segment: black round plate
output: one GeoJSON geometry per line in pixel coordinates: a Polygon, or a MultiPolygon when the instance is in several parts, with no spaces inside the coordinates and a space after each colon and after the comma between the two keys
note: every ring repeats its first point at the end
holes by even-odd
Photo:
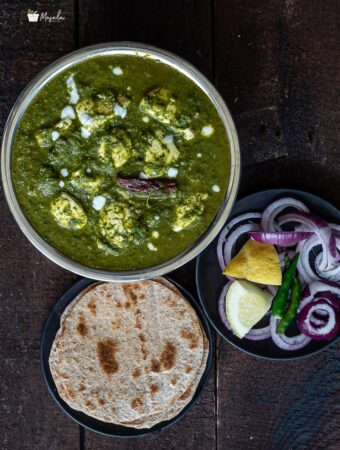
{"type": "Polygon", "coordinates": [[[95,282],[94,280],[86,279],[82,279],[72,286],[57,302],[53,308],[46,322],[42,333],[41,346],[41,362],[43,375],[51,395],[59,406],[68,416],[79,424],[93,431],[106,435],[114,437],[127,438],[139,437],[148,435],[154,432],[162,430],[172,425],[182,418],[191,408],[197,400],[208,377],[212,368],[214,348],[213,341],[209,325],[198,303],[189,292],[174,281],[168,278],[181,292],[194,308],[202,324],[209,342],[209,354],[206,367],[193,398],[179,414],[172,419],[161,422],[148,429],[138,429],[116,425],[104,422],[91,417],[79,411],[73,409],[61,399],[55,386],[50,370],[48,361],[52,345],[60,325],[60,317],[67,305],[86,287],[95,282]]]}
{"type": "MultiPolygon", "coordinates": [[[[312,341],[305,347],[296,351],[287,351],[279,348],[269,339],[261,341],[252,341],[245,339],[240,339],[225,327],[220,319],[218,311],[218,299],[222,289],[227,280],[222,274],[216,255],[217,238],[199,255],[196,266],[196,281],[199,297],[203,308],[212,325],[221,336],[232,345],[247,353],[266,359],[283,360],[297,359],[315,354],[327,347],[337,339],[337,337],[331,341],[312,341]]],[[[326,201],[314,195],[300,191],[288,189],[275,189],[260,192],[250,195],[238,201],[235,205],[228,221],[239,214],[254,211],[262,212],[270,203],[282,197],[289,196],[293,197],[302,201],[309,207],[311,211],[319,215],[328,221],[340,223],[340,211],[326,201]]]]}

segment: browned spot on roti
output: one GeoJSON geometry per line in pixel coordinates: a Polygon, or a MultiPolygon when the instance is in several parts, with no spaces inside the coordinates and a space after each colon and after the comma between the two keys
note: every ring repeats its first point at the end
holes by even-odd
{"type": "Polygon", "coordinates": [[[119,370],[119,365],[116,359],[116,354],[118,346],[116,342],[110,339],[106,339],[97,343],[97,356],[99,360],[101,368],[106,374],[111,375],[115,373],[119,370]]]}
{"type": "Polygon", "coordinates": [[[137,397],[135,398],[131,401],[131,404],[132,408],[136,409],[137,408],[143,405],[143,400],[141,398],[137,397]]]}
{"type": "Polygon", "coordinates": [[[172,298],[174,297],[170,296],[169,296],[167,300],[170,306],[174,308],[177,306],[176,300],[172,298]]]}
{"type": "Polygon", "coordinates": [[[95,406],[92,402],[88,400],[86,403],[87,408],[91,410],[95,409],[95,406]]]}
{"type": "Polygon", "coordinates": [[[140,321],[137,315],[135,322],[135,328],[140,329],[142,329],[142,326],[140,321]]]}
{"type": "Polygon", "coordinates": [[[133,305],[135,305],[137,301],[138,298],[135,292],[136,285],[130,284],[131,283],[127,283],[122,286],[124,293],[127,298],[127,301],[130,300],[132,301],[133,305]]]}
{"type": "Polygon", "coordinates": [[[182,400],[185,400],[190,397],[191,393],[191,389],[189,388],[179,397],[181,401],[182,400]]]}
{"type": "Polygon", "coordinates": [[[177,380],[176,377],[172,377],[171,379],[171,383],[172,385],[176,385],[177,384],[177,380]]]}
{"type": "Polygon", "coordinates": [[[77,328],[77,332],[83,337],[85,337],[87,334],[87,327],[83,316],[80,316],[78,321],[77,328]]]}
{"type": "Polygon", "coordinates": [[[140,376],[141,374],[141,373],[140,369],[137,368],[133,370],[132,375],[135,379],[136,378],[140,376]]]}
{"type": "Polygon", "coordinates": [[[151,371],[154,372],[160,372],[161,368],[160,362],[156,359],[152,359],[151,364],[151,371]]]}
{"type": "Polygon", "coordinates": [[[85,390],[85,386],[82,384],[81,383],[78,389],[78,392],[83,392],[85,390]]]}
{"type": "Polygon", "coordinates": [[[101,406],[105,405],[105,402],[101,397],[98,401],[98,402],[101,406]]]}
{"type": "Polygon", "coordinates": [[[75,400],[76,396],[75,393],[72,388],[71,385],[67,384],[66,386],[65,384],[65,389],[68,397],[72,400],[75,400]]]}
{"type": "Polygon", "coordinates": [[[150,387],[150,389],[151,393],[155,393],[159,391],[159,386],[155,384],[151,384],[150,387]]]}
{"type": "Polygon", "coordinates": [[[185,371],[186,373],[190,373],[192,370],[192,368],[190,367],[186,367],[185,371]]]}
{"type": "Polygon", "coordinates": [[[68,375],[64,373],[60,373],[60,376],[65,379],[68,379],[70,377],[68,375]]]}
{"type": "Polygon", "coordinates": [[[122,422],[122,424],[127,425],[139,425],[143,423],[144,422],[140,419],[136,419],[131,421],[126,421],[122,422]]]}
{"type": "Polygon", "coordinates": [[[143,359],[146,360],[148,353],[146,350],[144,343],[145,343],[146,339],[145,335],[141,333],[139,334],[139,338],[141,342],[141,350],[143,355],[143,359]]]}
{"type": "Polygon", "coordinates": [[[131,307],[131,303],[128,301],[127,301],[124,306],[125,306],[126,309],[129,309],[131,307]]]}
{"type": "Polygon", "coordinates": [[[138,316],[141,312],[139,308],[137,308],[136,313],[138,316]]]}
{"type": "Polygon", "coordinates": [[[113,320],[112,323],[112,328],[115,329],[119,329],[121,325],[122,321],[121,319],[115,319],[117,320],[113,320]]]}
{"type": "Polygon", "coordinates": [[[115,303],[117,308],[121,308],[122,305],[120,301],[118,300],[116,300],[115,303]]]}
{"type": "Polygon", "coordinates": [[[144,300],[145,299],[145,295],[143,294],[142,293],[139,297],[140,300],[144,300]]]}
{"type": "Polygon", "coordinates": [[[91,299],[87,305],[90,310],[90,312],[94,315],[96,315],[96,303],[94,299],[91,299]]]}
{"type": "Polygon", "coordinates": [[[198,344],[198,336],[190,331],[186,329],[182,329],[180,335],[181,333],[181,337],[189,341],[188,345],[190,349],[194,349],[197,348],[198,344]]]}
{"type": "Polygon", "coordinates": [[[180,319],[183,319],[186,311],[182,309],[183,310],[179,310],[178,314],[179,314],[180,319]]]}
{"type": "Polygon", "coordinates": [[[161,364],[165,370],[169,370],[174,366],[176,358],[176,349],[174,345],[171,342],[167,341],[161,354],[160,360],[161,364]]]}
{"type": "Polygon", "coordinates": [[[88,371],[92,373],[94,370],[91,366],[90,368],[89,366],[88,371]]]}

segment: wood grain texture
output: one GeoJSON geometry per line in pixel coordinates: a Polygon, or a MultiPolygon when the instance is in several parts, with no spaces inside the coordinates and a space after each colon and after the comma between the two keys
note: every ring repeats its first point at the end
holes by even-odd
{"type": "Polygon", "coordinates": [[[80,0],[79,7],[80,20],[79,41],[81,46],[102,42],[117,41],[134,41],[154,45],[176,53],[194,64],[206,75],[211,77],[212,73],[212,31],[211,0],[148,0],[114,1],[106,0],[100,2],[100,8],[97,3],[90,0],[80,0]]]}
{"type": "MultiPolygon", "coordinates": [[[[47,391],[40,369],[40,338],[42,326],[52,306],[65,289],[74,281],[74,276],[60,269],[38,253],[23,235],[10,214],[1,189],[0,200],[0,211],[2,231],[0,237],[0,314],[1,322],[0,335],[1,339],[0,386],[0,450],[47,450],[71,449],[75,450],[79,448],[79,427],[68,419],[58,408],[47,391]]],[[[62,23],[29,23],[26,15],[27,9],[36,6],[29,2],[3,2],[0,9],[0,25],[1,52],[0,63],[0,120],[1,132],[10,109],[21,90],[42,68],[63,54],[68,52],[74,48],[73,29],[73,2],[67,1],[48,2],[42,0],[36,7],[39,12],[47,12],[53,16],[60,8],[66,20],[62,23]]]]}
{"type": "MultiPolygon", "coordinates": [[[[340,80],[338,71],[340,54],[338,21],[340,16],[339,2],[296,1],[292,0],[267,2],[232,0],[215,0],[216,82],[229,104],[239,130],[243,162],[240,196],[272,187],[288,187],[301,189],[318,194],[340,206],[338,194],[340,166],[339,136],[339,96],[340,80]]],[[[271,450],[336,449],[340,440],[338,403],[340,398],[340,392],[337,386],[340,370],[336,355],[338,348],[334,347],[317,356],[297,362],[278,363],[262,361],[246,355],[220,341],[217,359],[217,449],[262,449],[271,450]]]]}
{"type": "Polygon", "coordinates": [[[339,100],[340,85],[339,72],[340,50],[340,32],[339,28],[340,4],[337,0],[320,3],[316,1],[274,0],[269,2],[233,0],[215,0],[216,83],[228,102],[235,117],[240,136],[244,171],[241,186],[241,195],[272,187],[287,187],[303,189],[322,196],[340,206],[338,194],[340,158],[338,122],[340,117],[339,100]]]}
{"type": "Polygon", "coordinates": [[[339,442],[339,430],[338,425],[340,417],[338,406],[339,400],[339,389],[338,385],[340,369],[336,354],[340,347],[333,346],[320,354],[300,361],[288,362],[267,361],[254,358],[235,349],[220,340],[218,345],[217,366],[218,385],[217,424],[217,449],[311,450],[321,449],[336,450],[339,442]]]}

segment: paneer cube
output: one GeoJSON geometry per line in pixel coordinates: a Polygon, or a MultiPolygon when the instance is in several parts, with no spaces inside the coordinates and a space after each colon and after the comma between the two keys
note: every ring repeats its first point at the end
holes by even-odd
{"type": "Polygon", "coordinates": [[[65,228],[71,230],[79,230],[85,226],[87,222],[87,216],[82,207],[75,199],[68,194],[63,192],[52,200],[50,207],[51,213],[54,218],[56,222],[60,227],[65,228]]]}
{"type": "Polygon", "coordinates": [[[188,197],[180,204],[175,207],[175,220],[172,227],[175,232],[180,232],[180,231],[196,224],[197,224],[204,211],[205,206],[204,203],[207,198],[208,198],[208,194],[204,193],[198,193],[188,197]]]}
{"type": "Polygon", "coordinates": [[[128,243],[134,239],[134,234],[137,230],[137,220],[140,214],[139,208],[133,208],[127,204],[119,203],[109,203],[104,209],[100,211],[98,225],[101,236],[108,244],[117,249],[124,249],[128,244],[128,243]]]}
{"type": "Polygon", "coordinates": [[[148,115],[158,121],[164,124],[170,124],[175,122],[176,118],[176,100],[172,96],[170,91],[164,88],[156,88],[148,93],[141,101],[139,105],[139,108],[141,112],[148,115]]]}

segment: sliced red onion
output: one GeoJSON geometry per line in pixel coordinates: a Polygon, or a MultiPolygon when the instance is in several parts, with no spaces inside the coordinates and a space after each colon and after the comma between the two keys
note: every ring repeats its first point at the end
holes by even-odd
{"type": "Polygon", "coordinates": [[[228,282],[223,288],[220,295],[218,302],[218,309],[220,318],[224,326],[229,330],[231,329],[231,328],[228,321],[226,317],[225,304],[226,295],[231,284],[231,282],[228,282]]]}
{"type": "Polygon", "coordinates": [[[287,208],[294,208],[300,211],[309,212],[308,207],[298,200],[289,197],[285,197],[278,200],[270,204],[263,212],[261,221],[261,225],[264,231],[268,232],[277,231],[275,224],[275,219],[277,215],[287,208]]]}
{"type": "Polygon", "coordinates": [[[327,222],[317,216],[309,213],[303,212],[293,213],[287,214],[279,218],[278,223],[280,227],[285,224],[291,222],[296,222],[305,226],[311,231],[314,231],[318,236],[323,249],[323,254],[321,266],[321,270],[327,270],[334,267],[336,263],[337,252],[336,249],[336,241],[335,236],[332,231],[327,222]]]}
{"type": "Polygon", "coordinates": [[[322,255],[321,253],[316,257],[315,262],[315,268],[317,273],[320,278],[323,278],[331,281],[340,282],[340,264],[338,264],[335,268],[327,270],[322,270],[321,267],[322,259],[322,255]]]}
{"type": "Polygon", "coordinates": [[[229,230],[227,226],[221,231],[218,241],[217,246],[217,256],[220,267],[222,270],[223,271],[226,265],[224,259],[223,252],[223,248],[225,241],[226,237],[230,230],[229,230]]]}
{"type": "Polygon", "coordinates": [[[315,296],[317,293],[322,292],[326,292],[324,291],[330,292],[340,297],[340,286],[338,283],[327,281],[315,281],[308,286],[308,290],[305,291],[303,296],[305,297],[305,293],[309,292],[310,295],[315,296]]]}
{"type": "Polygon", "coordinates": [[[226,267],[227,266],[231,260],[233,256],[233,250],[236,243],[241,236],[251,231],[256,231],[260,229],[260,225],[258,224],[252,223],[248,223],[240,226],[235,229],[228,237],[225,244],[223,254],[226,267]]]}
{"type": "MultiPolygon", "coordinates": [[[[315,316],[315,312],[313,312],[310,317],[310,321],[312,325],[316,328],[318,328],[323,327],[326,323],[326,322],[325,318],[322,319],[315,316]]],[[[327,312],[326,315],[327,316],[328,316],[327,312]]],[[[321,311],[324,312],[326,311],[321,311]]]]}
{"type": "Polygon", "coordinates": [[[323,341],[332,339],[338,335],[340,330],[340,321],[338,315],[333,307],[329,304],[327,300],[322,299],[314,300],[314,301],[303,307],[298,316],[297,319],[298,326],[300,330],[304,335],[313,339],[314,340],[319,340],[323,341]],[[311,317],[313,312],[322,310],[326,311],[328,315],[325,325],[319,327],[315,327],[311,321],[311,317]]]}
{"type": "Polygon", "coordinates": [[[256,341],[267,339],[271,336],[270,329],[270,325],[269,325],[262,328],[253,328],[243,337],[249,340],[256,341]]]}
{"type": "MultiPolygon", "coordinates": [[[[325,292],[321,293],[318,293],[314,298],[313,302],[317,300],[323,300],[325,301],[332,306],[334,310],[340,312],[340,297],[339,297],[334,294],[330,292],[325,292]]],[[[317,312],[320,314],[322,310],[317,312]]]]}
{"type": "Polygon", "coordinates": [[[327,224],[332,228],[332,230],[336,232],[336,233],[340,233],[340,225],[337,223],[331,223],[327,224]]]}
{"type": "Polygon", "coordinates": [[[307,285],[303,293],[301,302],[300,303],[298,311],[301,311],[303,307],[307,305],[317,297],[320,298],[327,293],[330,293],[339,298],[340,298],[340,287],[337,283],[326,281],[315,281],[307,285]]]}
{"type": "Polygon", "coordinates": [[[227,264],[224,260],[223,251],[223,247],[227,236],[232,230],[236,225],[240,224],[245,221],[250,220],[259,220],[263,214],[256,212],[249,212],[251,213],[246,213],[238,216],[233,219],[229,222],[227,224],[220,234],[217,245],[217,253],[218,261],[223,271],[227,264]]]}
{"type": "Polygon", "coordinates": [[[255,220],[260,221],[262,214],[258,212],[250,212],[248,213],[242,214],[234,218],[229,222],[227,223],[226,228],[228,228],[230,232],[236,225],[240,225],[242,222],[255,220]]]}
{"type": "Polygon", "coordinates": [[[306,346],[311,340],[311,339],[303,334],[302,333],[296,336],[290,337],[284,334],[280,334],[280,335],[276,333],[276,329],[279,319],[277,319],[273,316],[271,316],[270,323],[271,338],[276,345],[283,350],[292,351],[298,350],[306,346]]]}
{"type": "MultiPolygon", "coordinates": [[[[232,282],[228,282],[223,288],[218,301],[218,309],[220,318],[222,322],[228,330],[232,330],[231,329],[230,325],[226,317],[225,306],[225,299],[229,288],[232,282]]],[[[252,329],[244,336],[244,338],[255,341],[262,340],[266,339],[270,337],[270,325],[262,328],[258,328],[252,329]]]]}
{"type": "Polygon", "coordinates": [[[276,295],[277,291],[278,288],[274,286],[269,285],[266,287],[270,294],[274,297],[276,295]]]}
{"type": "Polygon", "coordinates": [[[310,263],[310,252],[316,247],[320,245],[320,241],[318,236],[313,236],[306,241],[300,242],[297,246],[296,251],[300,253],[301,257],[300,257],[297,265],[297,269],[304,281],[308,284],[315,280],[319,280],[319,277],[313,270],[310,263]]]}
{"type": "Polygon", "coordinates": [[[250,237],[257,242],[270,244],[277,245],[284,247],[293,246],[299,242],[307,239],[314,235],[314,232],[301,231],[301,232],[296,231],[288,232],[281,231],[279,232],[249,232],[250,237]]]}

